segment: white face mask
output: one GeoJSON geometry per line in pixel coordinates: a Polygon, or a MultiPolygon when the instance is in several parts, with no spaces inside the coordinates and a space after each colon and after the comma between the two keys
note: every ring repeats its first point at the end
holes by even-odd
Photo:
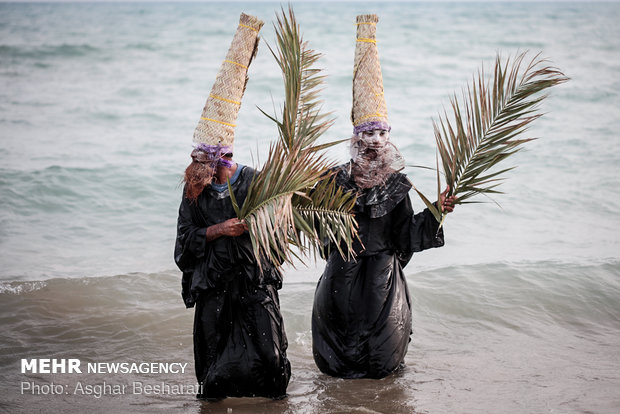
{"type": "Polygon", "coordinates": [[[360,138],[367,148],[372,149],[382,149],[387,143],[389,139],[390,133],[389,131],[382,129],[375,129],[371,130],[364,131],[360,134],[360,138]]]}

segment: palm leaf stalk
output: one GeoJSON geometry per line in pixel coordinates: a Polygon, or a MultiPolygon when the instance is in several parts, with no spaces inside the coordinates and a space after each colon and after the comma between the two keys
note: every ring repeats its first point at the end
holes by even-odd
{"type": "MultiPolygon", "coordinates": [[[[453,119],[449,120],[447,112],[439,116],[439,122],[433,122],[438,155],[437,166],[437,199],[439,200],[441,185],[439,166],[441,162],[446,183],[449,187],[448,196],[457,196],[456,204],[478,203],[470,199],[481,194],[486,196],[503,193],[496,188],[505,180],[504,174],[516,167],[510,167],[498,170],[494,168],[499,163],[522,149],[524,144],[537,138],[518,138],[528,130],[530,123],[542,116],[539,110],[540,103],[549,95],[539,93],[553,86],[566,82],[569,78],[556,68],[546,65],[547,61],[538,54],[527,63],[525,59],[527,52],[520,54],[511,62],[509,57],[503,65],[498,54],[496,58],[493,78],[485,82],[484,70],[479,71],[463,94],[462,104],[455,95],[450,101],[453,119]]],[[[418,189],[413,187],[437,220],[442,226],[447,214],[438,202],[436,207],[418,189]]]]}
{"type": "Polygon", "coordinates": [[[254,177],[243,204],[239,206],[231,190],[231,198],[238,218],[246,221],[255,254],[260,264],[263,258],[278,264],[285,262],[294,265],[294,258],[304,260],[292,249],[294,245],[305,257],[309,251],[322,252],[324,244],[337,246],[341,255],[348,257],[352,255],[352,244],[357,235],[355,221],[351,211],[355,202],[355,195],[343,192],[336,187],[334,180],[329,178],[329,170],[336,165],[328,160],[322,150],[339,142],[316,145],[317,140],[333,123],[328,114],[321,113],[319,91],[325,77],[314,66],[320,56],[303,41],[293,12],[290,7],[287,14],[283,9],[274,26],[276,30],[277,51],[269,48],[281,69],[284,81],[285,98],[280,119],[261,111],[277,125],[279,137],[270,147],[267,159],[261,171],[254,177]]]}

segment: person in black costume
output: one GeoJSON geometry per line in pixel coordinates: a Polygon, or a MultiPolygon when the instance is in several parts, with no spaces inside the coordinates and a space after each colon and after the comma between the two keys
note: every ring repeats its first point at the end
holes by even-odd
{"type": "Polygon", "coordinates": [[[262,273],[258,267],[252,251],[252,245],[244,223],[236,219],[226,182],[228,177],[237,200],[242,203],[255,170],[235,163],[232,168],[220,165],[215,176],[216,182],[206,187],[194,201],[184,195],[179,211],[175,261],[183,272],[182,293],[187,308],[195,306],[194,333],[194,346],[195,368],[198,381],[202,386],[201,398],[218,399],[228,396],[259,396],[277,398],[285,396],[290,376],[290,365],[286,356],[287,342],[280,310],[278,291],[282,284],[282,275],[274,265],[268,262],[262,263],[262,273]]]}
{"type": "MultiPolygon", "coordinates": [[[[359,239],[354,245],[355,259],[346,261],[334,248],[328,258],[326,267],[317,285],[314,300],[312,318],[313,356],[319,369],[329,375],[346,378],[383,378],[398,368],[404,360],[411,334],[411,302],[403,269],[408,264],[414,252],[444,245],[443,229],[438,229],[438,223],[428,209],[414,215],[408,192],[412,185],[403,173],[392,173],[383,184],[364,189],[359,187],[352,172],[354,166],[352,161],[337,168],[336,179],[339,186],[359,194],[354,210],[358,228],[359,239]]],[[[453,211],[454,198],[445,199],[445,191],[442,196],[443,209],[453,211]]]]}
{"type": "MultiPolygon", "coordinates": [[[[336,249],[332,249],[315,292],[312,315],[313,356],[317,366],[323,372],[332,376],[348,378],[382,378],[390,374],[403,363],[411,335],[411,302],[403,269],[408,264],[414,252],[444,245],[443,231],[428,209],[414,215],[408,192],[412,186],[406,176],[398,172],[404,168],[404,161],[399,151],[389,140],[390,131],[375,38],[377,15],[363,15],[357,17],[357,39],[353,80],[353,106],[352,117],[354,132],[351,142],[351,161],[334,169],[335,179],[339,186],[358,195],[354,210],[359,237],[353,247],[357,257],[351,260],[344,260],[336,249]]],[[[446,212],[453,211],[454,197],[446,199],[447,189],[439,201],[446,212]]]]}
{"type": "Polygon", "coordinates": [[[287,342],[280,310],[278,291],[282,284],[282,276],[276,265],[265,260],[259,264],[254,255],[246,224],[237,219],[231,200],[228,183],[240,205],[244,202],[251,181],[256,171],[232,161],[235,122],[246,84],[247,70],[256,51],[259,31],[263,24],[259,19],[242,13],[235,36],[209,96],[194,134],[194,147],[192,161],[185,171],[183,196],[179,209],[175,250],[175,261],[182,273],[182,296],[187,308],[195,307],[193,335],[196,378],[201,386],[198,398],[216,400],[228,397],[259,396],[273,398],[284,398],[290,377],[290,364],[286,356],[287,342]]]}
{"type": "MultiPolygon", "coordinates": [[[[386,142],[373,145],[367,141],[359,146],[365,146],[349,163],[336,167],[335,180],[340,187],[358,194],[354,212],[358,225],[359,238],[354,245],[355,259],[347,261],[334,249],[328,258],[325,270],[318,283],[315,294],[312,317],[313,353],[316,364],[322,372],[334,376],[348,378],[383,378],[398,368],[404,360],[411,334],[411,302],[403,269],[408,264],[414,252],[444,245],[443,230],[428,209],[414,215],[408,192],[412,186],[405,175],[388,168],[383,172],[359,167],[376,161],[384,153],[386,161],[396,150],[387,140],[388,130],[366,130],[359,135],[370,137],[383,134],[386,142]],[[378,184],[376,176],[383,173],[385,177],[378,184]]],[[[445,211],[453,212],[455,198],[445,198],[446,190],[440,200],[445,211]]],[[[366,140],[360,139],[358,145],[366,140]]]]}

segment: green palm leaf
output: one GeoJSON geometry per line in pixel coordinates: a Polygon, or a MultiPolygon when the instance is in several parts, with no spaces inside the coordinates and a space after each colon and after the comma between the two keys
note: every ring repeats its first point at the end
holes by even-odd
{"type": "MultiPolygon", "coordinates": [[[[457,204],[475,203],[471,198],[478,195],[489,195],[503,193],[496,189],[504,179],[503,175],[515,167],[505,168],[495,172],[494,167],[505,159],[521,150],[523,145],[536,138],[517,138],[526,132],[530,123],[542,116],[538,111],[540,104],[547,95],[540,93],[550,87],[566,82],[568,78],[558,69],[546,65],[546,61],[537,55],[525,64],[526,53],[522,53],[512,62],[508,59],[504,65],[498,55],[496,59],[493,78],[486,82],[484,72],[480,71],[463,93],[462,103],[454,96],[450,101],[452,112],[452,121],[445,110],[437,122],[433,121],[436,143],[446,182],[450,189],[448,195],[457,197],[457,204]]],[[[440,205],[436,208],[421,192],[415,189],[438,221],[443,224],[446,213],[442,211],[440,205]]],[[[441,186],[438,171],[438,199],[441,186]]]]}
{"type": "Polygon", "coordinates": [[[319,88],[324,79],[319,70],[313,67],[320,55],[308,47],[301,37],[293,11],[289,7],[288,14],[283,11],[277,19],[276,29],[277,51],[270,49],[282,71],[284,80],[285,98],[280,118],[262,112],[277,124],[279,140],[270,146],[268,157],[261,171],[254,177],[242,206],[238,205],[231,190],[231,198],[239,219],[245,220],[248,226],[255,255],[259,260],[266,259],[278,264],[285,262],[293,264],[295,258],[302,259],[291,247],[295,246],[304,256],[310,251],[321,251],[324,244],[335,245],[343,256],[352,254],[352,242],[357,235],[355,220],[350,212],[355,202],[355,195],[338,190],[328,171],[335,165],[327,160],[322,150],[339,142],[317,144],[317,140],[334,122],[320,111],[319,88]]]}

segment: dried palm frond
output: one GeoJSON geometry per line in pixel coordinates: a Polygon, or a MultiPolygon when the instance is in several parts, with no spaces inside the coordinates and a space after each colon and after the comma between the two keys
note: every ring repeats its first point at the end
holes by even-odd
{"type": "MultiPolygon", "coordinates": [[[[325,76],[321,74],[321,70],[313,67],[321,55],[308,47],[308,43],[303,41],[292,8],[289,7],[288,16],[282,9],[282,15],[277,18],[276,32],[277,52],[268,45],[271,52],[281,69],[284,81],[285,101],[282,110],[282,119],[280,120],[260,110],[277,124],[280,139],[284,144],[286,150],[293,150],[297,148],[309,148],[332,124],[334,119],[325,119],[331,114],[324,114],[320,113],[319,87],[323,84],[325,76]]],[[[327,144],[327,146],[333,145],[338,142],[327,144]]],[[[317,150],[326,147],[321,145],[317,150]]]]}
{"type": "MultiPolygon", "coordinates": [[[[457,196],[457,204],[477,203],[469,199],[480,194],[486,195],[503,193],[495,188],[506,178],[501,176],[515,167],[509,167],[498,171],[492,170],[497,164],[520,150],[524,144],[536,138],[517,138],[527,130],[530,123],[543,115],[538,112],[540,104],[548,95],[539,93],[553,86],[566,82],[569,78],[556,68],[546,65],[547,61],[536,55],[526,65],[524,61],[527,51],[517,56],[512,64],[508,58],[503,66],[499,54],[496,58],[492,84],[485,80],[484,72],[480,71],[463,93],[464,109],[455,95],[450,101],[453,114],[453,121],[449,121],[447,112],[439,116],[439,123],[433,122],[436,142],[446,182],[449,187],[448,196],[457,196]]],[[[447,213],[442,210],[439,202],[436,207],[419,190],[415,189],[423,201],[441,225],[447,213]]],[[[438,201],[441,185],[438,164],[437,167],[437,193],[438,201]]]]}
{"type": "Polygon", "coordinates": [[[307,43],[302,40],[293,11],[290,7],[287,15],[283,10],[275,25],[277,40],[277,53],[269,47],[283,73],[285,96],[281,119],[262,112],[277,124],[280,139],[270,146],[268,157],[261,171],[254,179],[242,206],[238,206],[231,190],[231,196],[238,218],[245,220],[248,225],[255,255],[259,260],[263,258],[278,264],[285,262],[292,264],[295,257],[300,258],[290,247],[295,246],[304,254],[311,250],[321,249],[324,243],[335,244],[343,256],[352,254],[352,243],[356,235],[356,222],[350,212],[355,202],[355,195],[338,190],[327,172],[335,165],[326,160],[322,150],[339,142],[316,145],[317,140],[334,122],[325,114],[321,114],[318,88],[324,79],[319,70],[313,67],[320,55],[307,47],[307,43]]]}
{"type": "Polygon", "coordinates": [[[293,200],[295,219],[295,228],[305,236],[301,238],[302,244],[305,240],[305,250],[309,250],[315,253],[318,252],[325,259],[330,253],[330,246],[334,245],[342,257],[353,257],[351,242],[357,234],[355,230],[357,226],[353,217],[350,213],[355,205],[356,197],[346,192],[336,184],[334,176],[322,180],[306,194],[294,194],[293,200]],[[343,244],[347,247],[346,251],[341,248],[343,244]]]}

